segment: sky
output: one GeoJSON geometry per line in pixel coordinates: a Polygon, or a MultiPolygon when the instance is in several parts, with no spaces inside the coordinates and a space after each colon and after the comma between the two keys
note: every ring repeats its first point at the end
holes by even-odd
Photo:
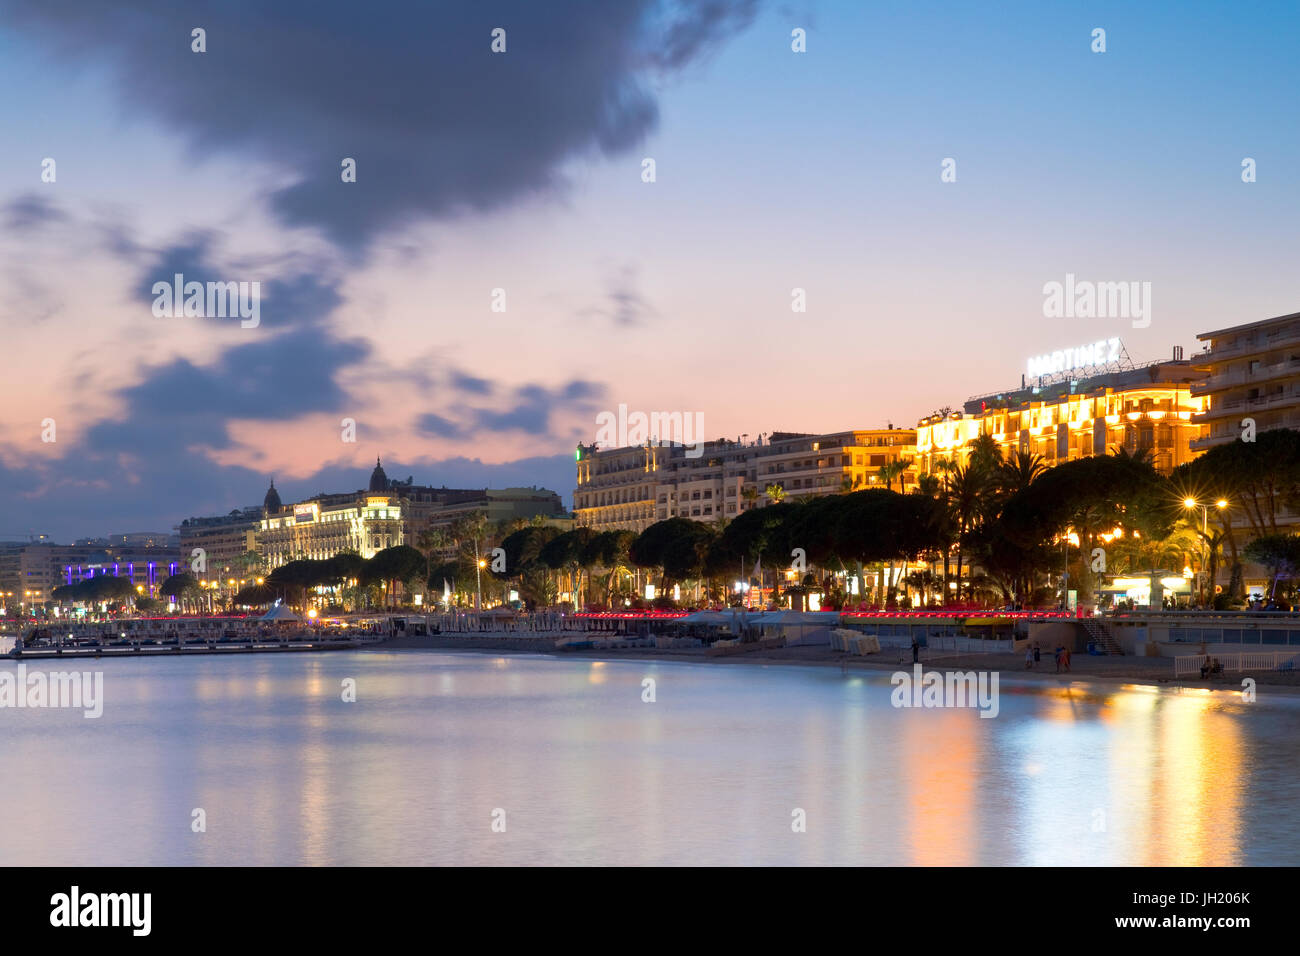
{"type": "Polygon", "coordinates": [[[574,444],[597,438],[599,415],[619,409],[702,414],[706,438],[912,425],[933,410],[1018,384],[1028,356],[1120,335],[1134,362],[1197,349],[1196,333],[1299,311],[1296,222],[1300,196],[1300,7],[1293,3],[972,3],[709,0],[376,3],[147,0],[0,0],[0,319],[7,400],[0,404],[0,540],[166,530],[187,518],[260,503],[272,476],[285,501],[363,487],[377,456],[390,476],[450,487],[547,486],[572,503],[574,444]],[[1123,317],[1047,317],[1044,284],[1083,281],[1150,283],[1149,325],[1123,317]],[[259,282],[259,320],[155,313],[154,282],[259,282]],[[343,182],[344,159],[356,160],[356,182],[343,182]]]}

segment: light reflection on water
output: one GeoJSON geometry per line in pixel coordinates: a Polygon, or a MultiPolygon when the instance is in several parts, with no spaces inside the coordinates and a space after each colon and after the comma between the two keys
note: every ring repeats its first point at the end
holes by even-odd
{"type": "Polygon", "coordinates": [[[105,672],[105,716],[87,721],[79,711],[0,710],[1,864],[820,864],[1293,864],[1300,858],[1300,832],[1293,810],[1300,792],[1300,700],[1261,690],[1258,704],[1221,694],[1119,685],[1002,684],[999,717],[981,720],[972,709],[893,709],[887,673],[843,675],[835,668],[590,661],[467,654],[342,653],[80,662],[105,672]],[[191,833],[191,810],[206,811],[207,833],[191,833]],[[807,812],[807,833],[791,832],[793,809],[807,812]],[[342,702],[342,680],[355,678],[357,703],[342,702]],[[642,702],[644,677],[656,679],[656,702],[642,702]],[[490,830],[495,808],[506,810],[506,833],[490,830]]]}

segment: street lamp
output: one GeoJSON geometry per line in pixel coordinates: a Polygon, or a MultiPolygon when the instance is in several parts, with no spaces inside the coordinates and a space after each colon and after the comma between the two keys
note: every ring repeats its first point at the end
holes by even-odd
{"type": "MultiPolygon", "coordinates": [[[[1197,576],[1199,582],[1201,575],[1205,573],[1208,557],[1208,504],[1202,504],[1192,497],[1186,497],[1183,502],[1184,508],[1190,510],[1200,507],[1202,514],[1202,526],[1201,530],[1202,548],[1202,555],[1201,570],[1197,576]]],[[[1221,511],[1228,507],[1228,500],[1220,498],[1214,502],[1215,507],[1221,511]]],[[[1208,580],[1208,575],[1206,575],[1206,604],[1211,603],[1208,593],[1214,582],[1208,580]]],[[[1198,592],[1200,587],[1198,582],[1198,592]]]]}
{"type": "Polygon", "coordinates": [[[481,610],[481,570],[486,567],[486,561],[483,559],[479,559],[476,564],[476,611],[481,610]]]}

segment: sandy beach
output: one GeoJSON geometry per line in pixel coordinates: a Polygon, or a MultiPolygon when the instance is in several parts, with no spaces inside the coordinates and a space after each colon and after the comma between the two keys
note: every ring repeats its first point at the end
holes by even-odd
{"type": "MultiPolygon", "coordinates": [[[[722,656],[708,655],[704,647],[663,649],[647,647],[557,650],[552,639],[479,635],[396,637],[374,646],[378,649],[400,649],[547,654],[563,658],[593,660],[634,660],[732,665],[773,665],[834,667],[843,670],[892,672],[911,667],[911,652],[887,648],[871,656],[851,656],[822,645],[769,648],[722,656]]],[[[1035,668],[1026,670],[1023,654],[975,654],[971,655],[929,654],[923,650],[920,659],[925,668],[947,671],[995,670],[1002,680],[1044,682],[1064,685],[1081,681],[1172,686],[1241,693],[1243,678],[1251,677],[1259,685],[1300,695],[1300,672],[1259,671],[1228,674],[1212,680],[1174,676],[1173,658],[1072,655],[1070,671],[1057,673],[1052,657],[1046,654],[1035,668]]]]}

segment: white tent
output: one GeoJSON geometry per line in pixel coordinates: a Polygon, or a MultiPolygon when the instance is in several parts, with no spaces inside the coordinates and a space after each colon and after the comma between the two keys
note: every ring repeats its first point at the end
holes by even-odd
{"type": "Polygon", "coordinates": [[[277,605],[269,610],[260,620],[277,622],[280,621],[299,621],[301,618],[285,605],[277,605]]]}
{"type": "Polygon", "coordinates": [[[743,615],[736,612],[706,611],[697,611],[682,617],[669,619],[661,623],[672,625],[722,625],[734,623],[739,619],[743,619],[743,615]]]}

